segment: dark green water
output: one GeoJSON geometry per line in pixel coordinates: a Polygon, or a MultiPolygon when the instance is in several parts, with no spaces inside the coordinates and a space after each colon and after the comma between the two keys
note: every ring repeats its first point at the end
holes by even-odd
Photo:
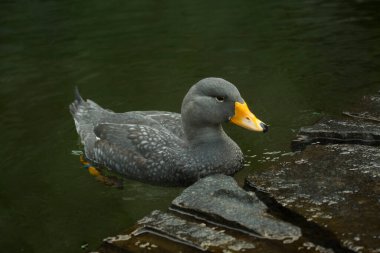
{"type": "Polygon", "coordinates": [[[266,135],[249,132],[234,126],[226,126],[228,132],[249,156],[247,167],[235,177],[240,181],[248,174],[267,166],[266,157],[281,156],[262,153],[275,151],[288,152],[290,141],[299,127],[310,124],[324,114],[336,114],[355,103],[362,95],[380,90],[380,5],[378,1],[206,1],[76,1],[0,1],[0,172],[0,251],[15,252],[83,252],[81,245],[89,243],[88,249],[95,249],[104,237],[117,234],[154,209],[166,209],[171,200],[183,189],[157,187],[131,181],[125,182],[123,190],[107,187],[98,182],[81,167],[78,158],[71,151],[80,149],[73,122],[68,111],[68,104],[73,100],[73,85],[78,85],[84,97],[91,98],[106,107],[119,111],[156,109],[160,110],[179,111],[182,98],[190,86],[203,77],[214,76],[222,77],[236,84],[247,102],[259,118],[272,125],[271,131],[266,135]]]}

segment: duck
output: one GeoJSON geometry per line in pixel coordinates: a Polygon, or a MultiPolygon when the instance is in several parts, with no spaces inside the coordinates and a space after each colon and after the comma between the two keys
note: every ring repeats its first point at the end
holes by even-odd
{"type": "Polygon", "coordinates": [[[122,113],[118,113],[103,108],[93,101],[89,99],[84,100],[76,87],[75,92],[75,100],[70,104],[69,108],[75,124],[76,130],[84,147],[84,155],[91,162],[97,165],[103,166],[127,178],[147,183],[168,186],[184,186],[192,184],[201,178],[214,174],[220,174],[233,175],[243,167],[243,153],[239,147],[223,130],[222,124],[226,122],[232,123],[251,131],[267,132],[269,127],[251,112],[235,85],[221,78],[209,77],[199,81],[192,86],[183,99],[180,113],[161,111],[130,111],[122,113]]]}

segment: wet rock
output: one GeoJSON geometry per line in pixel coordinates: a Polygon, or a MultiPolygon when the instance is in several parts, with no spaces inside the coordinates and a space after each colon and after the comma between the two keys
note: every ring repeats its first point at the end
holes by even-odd
{"type": "Polygon", "coordinates": [[[314,125],[309,127],[302,127],[299,132],[295,140],[292,141],[292,150],[303,150],[308,145],[315,143],[321,144],[338,143],[360,144],[377,146],[380,145],[380,122],[372,122],[372,121],[346,117],[346,118],[335,119],[326,117],[321,120],[314,125]]]}
{"type": "MultiPolygon", "coordinates": [[[[286,247],[282,247],[279,243],[273,243],[250,236],[243,236],[231,233],[220,227],[211,224],[189,219],[170,213],[155,210],[149,215],[138,221],[136,226],[128,232],[122,234],[117,236],[106,238],[97,252],[106,253],[147,252],[207,252],[221,252],[225,253],[242,252],[256,252],[254,253],[267,252],[282,253],[286,247]]],[[[290,251],[286,250],[285,252],[295,252],[292,250],[290,251]]]]}
{"type": "MultiPolygon", "coordinates": [[[[138,221],[136,225],[127,231],[117,236],[106,238],[98,251],[102,253],[127,252],[220,252],[226,253],[239,252],[253,252],[257,253],[266,252],[280,253],[285,252],[298,252],[298,248],[306,241],[298,240],[302,235],[300,228],[271,216],[267,211],[267,206],[252,192],[247,192],[240,188],[232,177],[221,175],[214,175],[200,180],[196,183],[184,190],[182,194],[173,201],[169,212],[155,211],[138,221]]],[[[317,252],[317,250],[309,250],[307,252],[317,252]]]]}
{"type": "Polygon", "coordinates": [[[336,118],[326,117],[322,119],[313,126],[305,127],[301,128],[295,140],[292,141],[292,150],[302,150],[308,145],[315,143],[325,144],[332,143],[344,143],[370,145],[376,146],[380,145],[380,96],[376,95],[377,96],[365,96],[359,104],[353,109],[347,112],[343,112],[342,117],[336,118]]]}
{"type": "Polygon", "coordinates": [[[192,222],[171,214],[158,211],[153,211],[150,215],[138,221],[138,224],[143,226],[143,227],[134,231],[134,235],[140,233],[140,230],[146,230],[147,228],[151,228],[161,233],[169,236],[185,244],[190,245],[194,248],[202,250],[208,250],[211,248],[219,247],[236,251],[244,249],[251,249],[256,248],[254,244],[240,240],[230,235],[226,234],[224,230],[218,230],[214,227],[208,226],[204,223],[192,222]]]}
{"type": "Polygon", "coordinates": [[[267,213],[267,206],[257,198],[253,192],[249,193],[239,187],[233,178],[223,175],[215,175],[201,179],[197,182],[183,191],[183,193],[172,202],[172,210],[196,216],[196,217],[214,221],[239,230],[258,235],[265,238],[280,240],[286,240],[286,242],[292,242],[296,240],[301,236],[301,232],[299,228],[288,223],[277,219],[267,213]]]}
{"type": "Polygon", "coordinates": [[[139,235],[144,234],[155,234],[172,240],[172,243],[176,242],[189,247],[193,250],[198,250],[205,251],[214,248],[221,248],[237,251],[244,249],[251,249],[256,248],[254,244],[237,239],[232,236],[227,234],[222,230],[218,230],[203,223],[192,222],[169,213],[165,213],[161,211],[155,210],[150,214],[137,222],[138,228],[128,234],[121,236],[107,238],[105,242],[109,244],[118,245],[122,248],[126,249],[127,248],[131,249],[131,246],[137,246],[133,252],[140,252],[136,249],[147,249],[151,251],[163,252],[166,246],[166,251],[175,252],[171,250],[167,243],[157,242],[153,243],[142,239],[131,242],[132,238],[139,238],[139,235]],[[126,247],[129,243],[130,247],[126,247]]]}
{"type": "MultiPolygon", "coordinates": [[[[314,245],[321,245],[336,252],[344,252],[348,250],[356,252],[380,252],[380,152],[380,148],[361,145],[335,144],[333,145],[310,145],[304,151],[275,166],[264,172],[249,176],[247,180],[247,186],[256,189],[258,196],[269,205],[279,205],[278,211],[282,212],[282,218],[300,226],[305,237],[314,245]],[[335,243],[336,239],[339,243],[335,243]]],[[[276,216],[281,217],[280,212],[276,216]]]]}

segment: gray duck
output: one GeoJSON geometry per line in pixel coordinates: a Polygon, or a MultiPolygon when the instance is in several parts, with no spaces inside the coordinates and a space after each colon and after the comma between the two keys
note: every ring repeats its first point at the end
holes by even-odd
{"type": "Polygon", "coordinates": [[[76,99],[70,106],[70,111],[74,119],[76,129],[83,145],[86,158],[92,162],[106,167],[129,178],[149,183],[165,185],[188,185],[207,175],[220,173],[231,175],[243,167],[243,153],[239,147],[223,130],[222,123],[231,122],[252,131],[267,132],[268,126],[257,118],[250,110],[237,89],[232,83],[220,78],[205,78],[192,86],[182,101],[181,114],[172,112],[160,111],[133,111],[122,113],[117,113],[103,108],[90,99],[84,100],[76,89],[76,99]]]}

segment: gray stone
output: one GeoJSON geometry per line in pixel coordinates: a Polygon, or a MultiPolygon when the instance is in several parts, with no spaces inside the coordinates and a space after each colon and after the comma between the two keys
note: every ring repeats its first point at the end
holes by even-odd
{"type": "Polygon", "coordinates": [[[342,117],[337,118],[325,117],[312,126],[301,128],[295,140],[292,141],[292,150],[301,150],[313,143],[327,144],[332,143],[344,143],[370,145],[376,146],[380,145],[380,96],[376,95],[374,96],[365,96],[357,106],[350,111],[343,113],[342,117]]]}
{"type": "MultiPolygon", "coordinates": [[[[255,187],[257,191],[263,190],[268,192],[274,199],[288,210],[305,218],[304,225],[313,224],[317,227],[319,232],[315,231],[313,237],[313,231],[306,235],[311,242],[317,234],[332,233],[323,239],[327,242],[330,237],[334,237],[341,243],[337,247],[341,252],[345,252],[344,248],[357,252],[380,252],[380,148],[361,145],[336,144],[332,145],[309,145],[306,150],[272,167],[268,170],[248,177],[247,184],[255,187]]],[[[307,229],[303,229],[304,236],[307,229]]],[[[326,242],[325,246],[330,244],[326,242]]]]}
{"type": "Polygon", "coordinates": [[[327,117],[322,119],[314,125],[309,127],[302,127],[299,132],[295,140],[292,141],[292,150],[302,150],[308,145],[315,143],[323,144],[336,143],[362,144],[375,146],[380,145],[380,122],[376,122],[352,118],[346,117],[348,118],[335,119],[327,117]]]}
{"type": "Polygon", "coordinates": [[[227,249],[232,249],[238,251],[244,249],[251,249],[256,248],[254,244],[240,240],[230,235],[226,234],[224,230],[215,228],[215,226],[208,226],[204,223],[191,222],[177,216],[159,211],[153,211],[150,215],[145,217],[137,223],[142,226],[133,233],[138,234],[141,229],[145,230],[152,227],[155,231],[159,231],[161,234],[165,234],[185,244],[190,245],[201,250],[207,250],[213,247],[219,247],[227,249]]]}
{"type": "Polygon", "coordinates": [[[106,238],[98,251],[102,253],[115,252],[205,252],[203,251],[212,252],[257,252],[256,245],[262,250],[274,252],[282,252],[272,248],[266,248],[261,241],[255,238],[246,238],[240,239],[233,235],[226,233],[225,229],[208,224],[195,221],[190,221],[173,214],[155,210],[150,215],[146,216],[137,222],[135,228],[128,232],[117,236],[106,238]]]}
{"type": "MultiPolygon", "coordinates": [[[[106,238],[98,251],[102,253],[143,252],[219,252],[227,253],[238,252],[253,252],[257,253],[266,252],[280,253],[285,252],[298,252],[297,248],[301,246],[305,241],[301,239],[301,231],[298,227],[277,219],[268,213],[267,206],[252,192],[247,192],[240,188],[232,177],[221,175],[214,175],[200,180],[196,183],[184,190],[182,194],[173,201],[170,212],[154,211],[137,222],[137,224],[127,231],[117,236],[106,238]]],[[[316,250],[308,250],[307,252],[319,252],[316,250]]]]}
{"type": "Polygon", "coordinates": [[[172,202],[172,209],[199,217],[203,217],[221,224],[236,228],[242,231],[255,234],[267,239],[286,240],[286,242],[292,242],[296,240],[301,236],[301,232],[299,228],[288,223],[277,219],[268,214],[266,205],[258,199],[256,195],[252,192],[247,192],[238,186],[235,180],[229,176],[221,175],[215,175],[201,179],[197,182],[183,191],[183,193],[172,202]]]}

